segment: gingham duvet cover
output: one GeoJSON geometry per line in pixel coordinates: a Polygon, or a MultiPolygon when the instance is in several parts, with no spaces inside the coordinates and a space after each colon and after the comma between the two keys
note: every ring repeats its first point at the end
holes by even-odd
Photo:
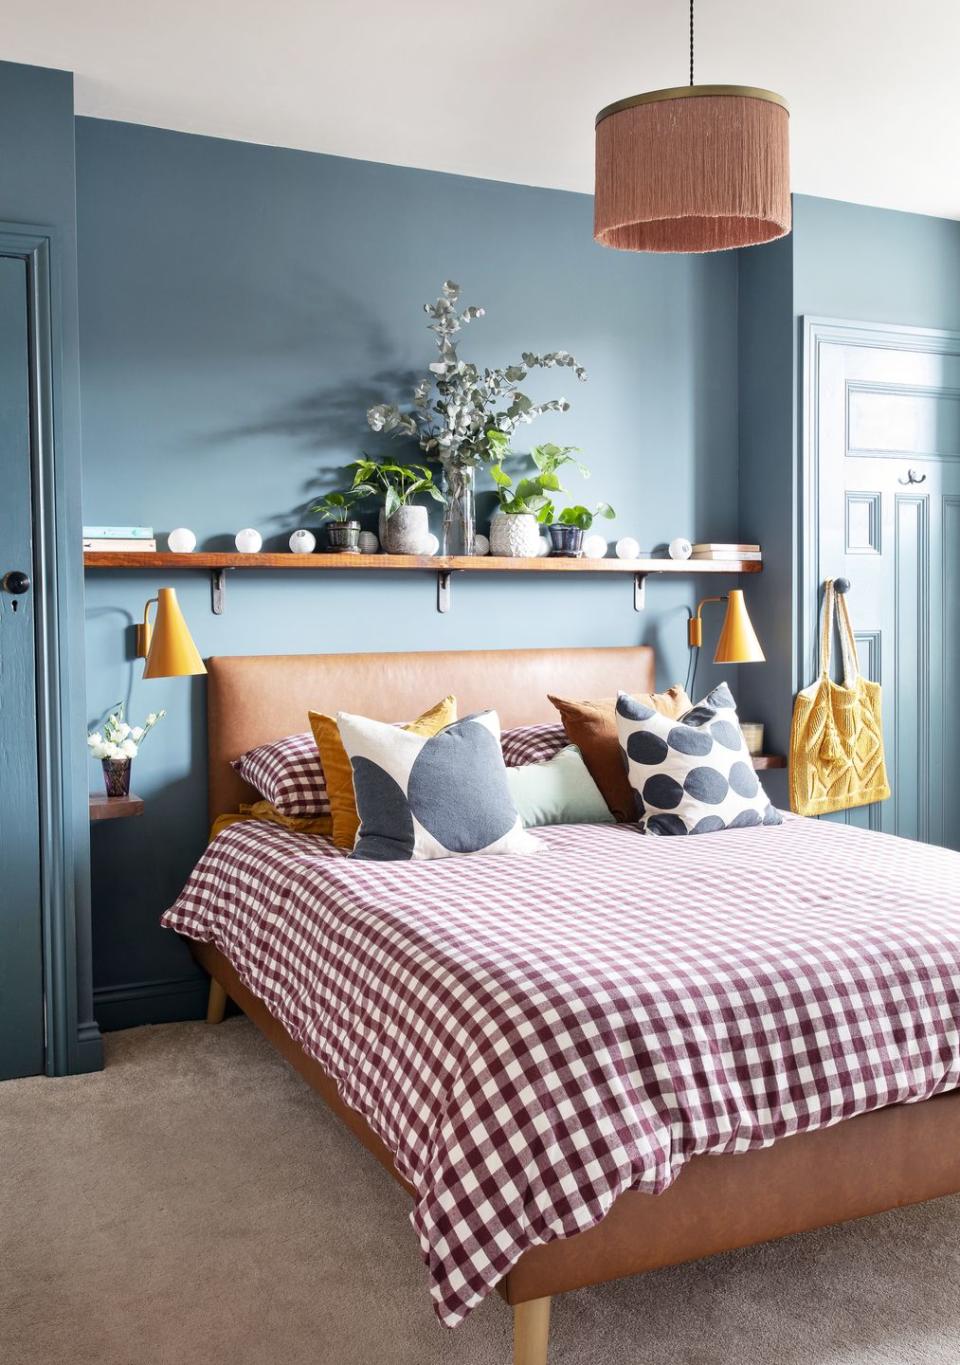
{"type": "Polygon", "coordinates": [[[413,1216],[440,1321],[455,1326],[530,1246],[596,1225],[622,1190],[662,1191],[694,1154],[740,1152],[893,1103],[915,1101],[960,1086],[960,854],[838,825],[788,818],[783,825],[689,838],[649,839],[632,826],[556,827],[535,832],[545,847],[532,857],[484,856],[389,864],[349,861],[326,840],[254,821],[233,825],[214,839],[163,923],[185,935],[215,944],[291,1035],[336,1080],[342,1098],[365,1116],[417,1193],[413,1216]]]}

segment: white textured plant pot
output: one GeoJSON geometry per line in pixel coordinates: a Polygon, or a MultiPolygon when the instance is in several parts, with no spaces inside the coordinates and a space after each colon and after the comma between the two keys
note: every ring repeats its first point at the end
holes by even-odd
{"type": "Polygon", "coordinates": [[[516,557],[537,557],[539,550],[540,529],[536,518],[530,514],[512,514],[502,513],[492,518],[490,526],[490,551],[493,556],[516,557]]]}
{"type": "Polygon", "coordinates": [[[413,555],[426,553],[429,530],[428,513],[425,506],[405,505],[397,509],[386,522],[386,548],[388,553],[413,555]]]}

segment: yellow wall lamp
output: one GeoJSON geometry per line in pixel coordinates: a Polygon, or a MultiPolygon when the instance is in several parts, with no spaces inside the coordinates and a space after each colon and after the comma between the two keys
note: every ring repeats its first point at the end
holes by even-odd
{"type": "Polygon", "coordinates": [[[747,611],[743,591],[739,589],[732,589],[728,594],[703,598],[688,621],[688,643],[692,652],[687,688],[688,695],[692,696],[702,639],[702,611],[704,606],[712,603],[727,602],[726,612],[714,656],[714,663],[742,663],[765,662],[765,656],[747,611]]]}
{"type": "Polygon", "coordinates": [[[193,641],[173,588],[159,588],[157,598],[152,598],[145,604],[143,622],[136,627],[136,657],[146,658],[143,678],[151,678],[205,674],[207,670],[193,641]],[[148,608],[155,603],[157,607],[155,619],[151,624],[148,608]]]}

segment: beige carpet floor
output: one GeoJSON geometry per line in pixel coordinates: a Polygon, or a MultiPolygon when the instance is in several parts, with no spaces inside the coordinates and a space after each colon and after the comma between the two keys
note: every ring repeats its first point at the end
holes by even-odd
{"type": "MultiPolygon", "coordinates": [[[[107,1036],[107,1067],[101,1074],[60,1080],[34,1079],[0,1085],[0,1360],[5,1365],[399,1365],[509,1365],[511,1313],[494,1294],[454,1333],[436,1325],[403,1194],[244,1019],[235,1018],[216,1028],[193,1024],[146,1028],[107,1036]]],[[[563,1297],[555,1305],[551,1365],[959,1365],[960,1359],[960,1199],[949,1200],[563,1297]]]]}

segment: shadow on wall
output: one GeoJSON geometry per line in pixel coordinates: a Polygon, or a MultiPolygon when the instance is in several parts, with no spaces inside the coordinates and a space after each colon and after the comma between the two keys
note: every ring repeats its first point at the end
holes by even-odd
{"type": "MultiPolygon", "coordinates": [[[[316,474],[302,485],[304,501],[265,520],[283,529],[264,536],[264,550],[286,551],[291,525],[315,525],[318,516],[310,511],[313,503],[328,492],[348,486],[354,473],[347,465],[362,454],[408,462],[424,459],[417,441],[374,432],[365,421],[366,410],[383,401],[408,405],[415,385],[422,373],[411,369],[382,369],[363,382],[347,382],[307,392],[299,399],[268,409],[261,419],[213,431],[197,438],[198,445],[213,449],[227,448],[244,439],[255,440],[265,437],[283,438],[311,451],[336,454],[339,462],[319,466],[316,474]]],[[[234,550],[233,535],[219,534],[205,538],[201,548],[211,551],[234,550]]],[[[367,519],[375,527],[376,510],[367,519]]],[[[370,514],[369,505],[360,509],[370,514]]]]}
{"type": "MultiPolygon", "coordinates": [[[[135,648],[136,624],[132,613],[120,607],[109,606],[97,608],[86,608],[85,613],[85,622],[90,622],[96,619],[114,616],[118,618],[117,630],[123,632],[125,644],[125,657],[132,663],[136,658],[135,648]]],[[[88,732],[102,723],[118,702],[111,702],[96,715],[87,719],[88,732]]],[[[133,681],[132,667],[127,674],[127,678],[122,697],[116,700],[123,703],[125,714],[129,712],[133,681]]]]}
{"type": "MultiPolygon", "coordinates": [[[[299,399],[268,410],[262,419],[220,429],[197,439],[199,444],[211,449],[225,448],[245,439],[257,440],[263,437],[281,437],[318,452],[334,452],[341,458],[346,450],[353,450],[348,459],[318,467],[316,474],[302,484],[304,500],[289,509],[266,518],[264,524],[283,528],[264,535],[263,551],[286,552],[291,526],[317,527],[319,517],[311,508],[325,493],[348,486],[354,476],[349,462],[363,454],[404,463],[430,463],[436,482],[440,481],[439,464],[428,460],[416,439],[374,432],[365,421],[366,410],[380,402],[391,401],[405,408],[423,371],[384,369],[362,383],[345,383],[309,392],[299,399]]],[[[481,469],[478,480],[491,486],[478,488],[476,505],[477,527],[485,532],[498,503],[490,478],[481,469]]],[[[200,548],[212,552],[235,550],[234,534],[224,532],[203,538],[200,548]]],[[[379,501],[369,500],[358,505],[357,514],[364,525],[376,531],[379,501]]],[[[432,529],[437,532],[443,515],[437,504],[427,503],[432,529]]],[[[515,456],[517,470],[530,462],[527,453],[515,456]]]]}

